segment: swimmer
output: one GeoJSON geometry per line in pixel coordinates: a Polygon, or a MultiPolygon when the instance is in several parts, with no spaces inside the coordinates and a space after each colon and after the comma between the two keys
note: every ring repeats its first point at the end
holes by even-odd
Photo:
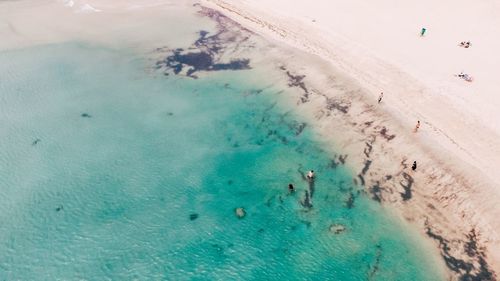
{"type": "Polygon", "coordinates": [[[294,188],[293,184],[290,183],[288,186],[288,188],[290,192],[294,192],[295,191],[294,188]]]}
{"type": "Polygon", "coordinates": [[[315,175],[313,170],[310,170],[307,175],[308,180],[309,179],[313,179],[315,175]]]}

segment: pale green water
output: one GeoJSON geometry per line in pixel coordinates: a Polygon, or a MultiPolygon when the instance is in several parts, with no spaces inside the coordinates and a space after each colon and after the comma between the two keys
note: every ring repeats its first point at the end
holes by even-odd
{"type": "Polygon", "coordinates": [[[146,71],[150,63],[131,53],[80,44],[63,44],[0,53],[0,138],[0,279],[11,280],[272,280],[442,280],[441,260],[425,252],[426,247],[378,205],[362,195],[356,195],[353,209],[345,207],[351,191],[355,195],[360,188],[352,185],[352,176],[346,168],[329,169],[329,156],[315,141],[309,127],[296,137],[296,123],[305,122],[280,104],[283,94],[272,88],[256,92],[264,86],[245,83],[246,77],[258,74],[258,70],[214,73],[199,80],[154,75],[146,71]],[[303,170],[314,168],[318,174],[312,210],[308,211],[300,204],[307,186],[297,171],[301,166],[303,170]],[[348,230],[335,235],[328,230],[332,223],[344,224],[348,230]],[[240,220],[233,215],[235,207],[245,207],[248,216],[240,220]],[[295,183],[298,192],[290,196],[286,189],[289,182],[295,183]],[[190,214],[198,214],[198,219],[190,220],[190,214]],[[91,118],[81,117],[86,112],[91,118]]]}

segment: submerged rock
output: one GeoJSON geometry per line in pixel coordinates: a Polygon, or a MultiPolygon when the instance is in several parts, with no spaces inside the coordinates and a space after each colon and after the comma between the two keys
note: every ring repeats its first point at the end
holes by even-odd
{"type": "Polygon", "coordinates": [[[244,208],[240,207],[238,208],[236,208],[235,211],[236,216],[241,219],[242,217],[243,219],[246,215],[246,210],[245,212],[244,208]]]}
{"type": "Polygon", "coordinates": [[[191,213],[189,217],[191,221],[196,220],[199,216],[199,214],[195,213],[191,213]]]}
{"type": "Polygon", "coordinates": [[[345,231],[346,229],[346,227],[344,225],[340,224],[332,224],[329,229],[330,231],[331,232],[335,234],[339,234],[345,231]]]}

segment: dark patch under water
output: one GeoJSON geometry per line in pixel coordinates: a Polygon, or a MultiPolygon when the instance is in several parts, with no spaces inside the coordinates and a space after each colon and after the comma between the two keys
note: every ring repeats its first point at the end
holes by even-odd
{"type": "Polygon", "coordinates": [[[199,71],[209,71],[232,70],[237,70],[250,69],[250,59],[234,59],[226,63],[216,62],[214,55],[208,52],[202,51],[184,53],[180,50],[175,50],[172,55],[168,56],[163,62],[165,67],[172,70],[175,74],[179,74],[183,69],[187,67],[189,68],[186,73],[187,76],[194,77],[193,74],[199,71]]]}
{"type": "Polygon", "coordinates": [[[203,8],[199,13],[209,17],[217,22],[217,31],[212,35],[207,31],[202,30],[198,33],[198,37],[192,44],[187,51],[181,48],[170,50],[166,48],[157,48],[157,51],[163,51],[167,50],[171,53],[165,59],[161,60],[156,63],[156,68],[171,71],[178,76],[186,68],[186,76],[196,78],[195,72],[206,71],[241,70],[250,69],[250,59],[233,57],[233,58],[222,60],[228,56],[229,50],[232,56],[241,47],[251,47],[251,45],[242,46],[249,38],[251,34],[248,30],[243,29],[238,24],[217,11],[209,9],[203,8]]]}
{"type": "Polygon", "coordinates": [[[354,207],[355,197],[353,193],[351,192],[349,192],[349,194],[348,198],[345,203],[347,208],[350,209],[352,209],[354,207]]]}
{"type": "Polygon", "coordinates": [[[368,280],[372,280],[377,272],[378,272],[380,264],[382,253],[382,248],[380,244],[377,244],[376,247],[376,252],[375,261],[373,265],[370,268],[368,275],[368,280]]]}
{"type": "Polygon", "coordinates": [[[369,193],[372,195],[372,199],[380,203],[382,200],[382,189],[380,186],[379,182],[378,182],[372,186],[368,189],[369,193]]]}

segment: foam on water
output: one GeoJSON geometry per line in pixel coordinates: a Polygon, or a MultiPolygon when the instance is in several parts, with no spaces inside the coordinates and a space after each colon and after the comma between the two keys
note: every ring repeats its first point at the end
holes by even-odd
{"type": "Polygon", "coordinates": [[[425,252],[422,241],[352,184],[352,174],[344,167],[331,168],[328,154],[316,142],[308,126],[302,131],[304,121],[281,103],[286,92],[244,82],[247,75],[258,75],[258,70],[213,73],[208,77],[197,79],[158,76],[147,72],[148,62],[129,52],[75,44],[64,44],[0,53],[0,88],[1,118],[0,167],[0,276],[9,280],[53,280],[57,279],[124,280],[246,280],[250,279],[323,280],[442,280],[441,261],[425,252]],[[309,186],[299,173],[311,168],[317,172],[312,210],[300,204],[309,186]],[[243,206],[247,215],[242,220],[236,217],[233,210],[243,206]],[[336,235],[329,229],[333,224],[346,228],[336,235]],[[288,194],[287,186],[291,181],[297,188],[296,194],[288,194]]]}

